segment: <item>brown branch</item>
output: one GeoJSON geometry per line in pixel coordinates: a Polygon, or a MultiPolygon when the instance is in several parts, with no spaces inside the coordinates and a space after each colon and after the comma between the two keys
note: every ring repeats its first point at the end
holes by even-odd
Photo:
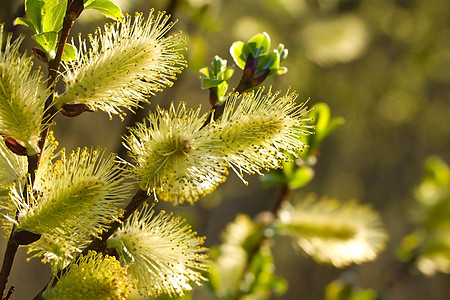
{"type": "Polygon", "coordinates": [[[6,289],[6,287],[12,267],[14,261],[15,255],[17,251],[19,246],[16,242],[13,236],[14,232],[15,226],[13,226],[7,245],[1,270],[0,271],[0,285],[1,299],[3,299],[6,289]]]}
{"type": "MultiPolygon", "coordinates": [[[[44,109],[44,115],[42,121],[44,129],[41,133],[39,144],[40,152],[42,152],[49,129],[50,125],[54,118],[57,112],[53,105],[54,89],[56,84],[58,72],[66,42],[73,24],[73,19],[71,22],[67,16],[70,10],[69,8],[73,1],[68,1],[68,8],[64,19],[62,31],[58,41],[56,55],[54,59],[48,63],[48,85],[52,91],[49,97],[46,101],[44,109]]],[[[4,296],[9,277],[17,250],[19,246],[14,237],[15,231],[15,226],[13,226],[7,245],[2,266],[0,272],[0,299],[6,299],[11,296],[9,292],[7,298],[4,298],[4,296]]],[[[38,153],[37,155],[27,156],[28,164],[28,172],[31,177],[31,185],[34,185],[35,173],[39,166],[40,156],[38,153]]],[[[26,198],[27,187],[24,187],[24,195],[26,198]]]]}
{"type": "Polygon", "coordinates": [[[93,250],[97,252],[105,251],[106,247],[106,242],[108,238],[114,234],[114,233],[119,227],[125,221],[147,200],[150,198],[146,191],[139,189],[135,195],[126,207],[122,215],[119,220],[111,223],[108,230],[102,233],[99,237],[94,239],[82,252],[81,255],[86,255],[89,251],[93,250]]]}
{"type": "Polygon", "coordinates": [[[285,203],[289,202],[292,195],[293,190],[286,185],[282,185],[280,188],[278,195],[277,201],[273,209],[272,208],[272,212],[278,219],[280,211],[284,203],[285,203]]]}

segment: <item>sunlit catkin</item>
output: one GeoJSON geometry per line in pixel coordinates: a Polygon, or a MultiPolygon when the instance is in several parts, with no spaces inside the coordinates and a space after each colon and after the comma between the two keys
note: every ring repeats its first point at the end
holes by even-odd
{"type": "Polygon", "coordinates": [[[11,42],[12,35],[4,35],[2,23],[0,26],[0,41],[6,40],[3,47],[0,46],[0,135],[13,139],[26,149],[26,154],[33,155],[39,151],[38,142],[43,126],[41,123],[44,112],[44,104],[50,93],[43,82],[41,73],[38,70],[32,71],[33,65],[31,57],[19,53],[19,48],[24,38],[25,37],[21,36],[13,42],[11,42]]]}
{"type": "Polygon", "coordinates": [[[204,238],[200,237],[181,219],[163,211],[156,213],[147,207],[140,214],[136,212],[108,242],[108,246],[116,248],[122,261],[126,265],[130,279],[137,280],[135,286],[140,294],[153,297],[163,294],[171,296],[183,296],[185,292],[192,289],[192,283],[200,284],[204,278],[200,273],[208,269],[206,249],[200,246],[204,243],[204,238]]]}
{"type": "Polygon", "coordinates": [[[147,98],[167,86],[171,86],[177,75],[187,65],[181,53],[184,49],[184,41],[179,34],[166,35],[173,25],[169,20],[169,16],[159,13],[155,16],[151,10],[150,16],[146,19],[141,14],[137,14],[134,18],[127,16],[116,24],[107,25],[102,29],[98,29],[94,35],[89,36],[90,48],[80,39],[76,61],[63,62],[63,78],[67,86],[66,92],[59,96],[56,103],[58,108],[66,104],[84,104],[93,110],[101,109],[111,115],[115,114],[124,115],[123,107],[130,110],[139,106],[139,102],[147,102],[147,98]]]}
{"type": "Polygon", "coordinates": [[[43,294],[43,299],[50,300],[92,299],[99,299],[122,300],[127,299],[132,290],[131,283],[127,278],[127,274],[125,268],[121,267],[119,262],[113,257],[98,254],[92,251],[85,256],[81,257],[69,267],[68,271],[60,277],[55,286],[48,288],[43,294]]]}

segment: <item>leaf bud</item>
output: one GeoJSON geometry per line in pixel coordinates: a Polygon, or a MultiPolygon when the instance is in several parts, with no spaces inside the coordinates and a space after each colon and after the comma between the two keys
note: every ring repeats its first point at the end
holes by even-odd
{"type": "Polygon", "coordinates": [[[47,54],[42,50],[36,47],[35,47],[31,49],[32,53],[40,60],[45,63],[49,63],[48,62],[47,54]]]}
{"type": "Polygon", "coordinates": [[[27,230],[19,230],[21,231],[16,231],[13,236],[15,241],[20,245],[27,245],[32,243],[40,239],[41,238],[41,234],[37,234],[29,231],[27,230]]]}
{"type": "Polygon", "coordinates": [[[14,154],[22,156],[26,156],[27,154],[27,148],[24,146],[19,142],[13,138],[11,137],[6,137],[4,140],[4,141],[6,145],[14,154]]]}
{"type": "Polygon", "coordinates": [[[68,20],[72,22],[76,20],[84,9],[84,1],[82,0],[73,0],[69,7],[67,11],[66,17],[67,19],[68,20]]]}
{"type": "Polygon", "coordinates": [[[88,111],[92,111],[87,104],[63,104],[61,108],[61,112],[64,116],[69,117],[74,117],[78,116],[84,112],[88,111]]]}

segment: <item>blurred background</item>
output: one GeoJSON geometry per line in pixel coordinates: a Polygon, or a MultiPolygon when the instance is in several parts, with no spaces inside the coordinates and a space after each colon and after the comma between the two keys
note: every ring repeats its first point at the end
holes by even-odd
{"type": "MultiPolygon", "coordinates": [[[[285,294],[273,299],[323,299],[325,286],[337,278],[349,278],[363,288],[374,288],[385,300],[421,299],[450,300],[450,276],[438,273],[428,277],[409,267],[398,279],[394,270],[403,266],[394,255],[401,239],[413,229],[411,210],[415,207],[414,188],[421,180],[424,160],[431,155],[437,155],[450,164],[450,0],[423,1],[415,0],[187,0],[137,0],[117,1],[123,11],[132,14],[137,11],[146,13],[152,8],[168,11],[178,22],[173,30],[183,32],[187,39],[187,57],[189,68],[181,74],[173,87],[152,98],[151,109],[157,104],[166,108],[172,101],[186,101],[191,108],[201,105],[206,112],[209,108],[208,91],[202,90],[199,69],[209,64],[216,53],[233,64],[228,48],[236,40],[246,41],[257,33],[266,32],[270,35],[273,49],[282,42],[290,52],[283,65],[289,69],[287,74],[270,77],[263,85],[273,85],[273,89],[285,91],[290,87],[300,93],[299,100],[311,99],[310,103],[323,102],[329,104],[333,116],[343,117],[346,122],[321,145],[315,177],[301,192],[310,192],[343,200],[356,199],[363,203],[370,203],[381,215],[390,237],[388,247],[374,262],[342,269],[319,265],[294,250],[289,240],[278,239],[273,242],[276,274],[287,279],[289,287],[285,294]]],[[[257,176],[246,176],[250,186],[246,186],[232,173],[228,180],[213,194],[204,198],[194,207],[178,207],[177,212],[187,217],[201,235],[207,235],[207,247],[219,243],[221,230],[240,212],[253,216],[274,206],[277,189],[263,189],[257,176]]],[[[130,114],[124,122],[101,113],[87,113],[72,119],[59,116],[53,129],[60,144],[69,150],[84,146],[103,146],[124,156],[120,136],[125,132],[123,128],[145,117],[145,111],[134,120],[130,114]]],[[[48,266],[42,267],[38,261],[21,264],[24,256],[22,252],[11,279],[16,286],[15,299],[30,299],[48,280],[48,266]]],[[[2,0],[0,6],[0,17],[10,30],[31,35],[25,28],[8,27],[20,12],[21,1],[2,0]]],[[[106,21],[100,13],[86,11],[72,30],[72,37],[81,31],[84,36],[106,21]]],[[[240,71],[237,67],[229,87],[235,87],[240,77],[240,71]]],[[[207,294],[198,290],[194,299],[208,299],[207,294]]],[[[32,40],[27,38],[28,48],[32,47],[32,40]]]]}

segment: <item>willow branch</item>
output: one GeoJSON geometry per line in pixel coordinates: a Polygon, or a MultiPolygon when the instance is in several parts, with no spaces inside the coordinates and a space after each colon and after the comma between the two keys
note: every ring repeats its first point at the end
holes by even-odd
{"type": "Polygon", "coordinates": [[[139,189],[135,195],[131,200],[124,210],[124,212],[117,222],[116,220],[110,224],[108,230],[103,232],[100,236],[96,238],[83,250],[81,254],[85,255],[92,250],[98,252],[104,251],[106,248],[106,242],[109,237],[113,235],[116,230],[146,201],[150,198],[146,191],[139,189]]]}
{"type": "Polygon", "coordinates": [[[1,299],[4,299],[4,295],[6,290],[6,286],[8,282],[9,277],[17,250],[19,245],[16,242],[13,236],[15,227],[13,226],[7,245],[1,270],[0,271],[0,285],[1,299]]]}
{"type": "MultiPolygon", "coordinates": [[[[56,56],[48,65],[48,85],[51,89],[52,93],[46,101],[44,109],[44,116],[42,120],[45,129],[41,133],[39,144],[39,147],[42,152],[49,129],[49,125],[53,120],[57,112],[53,105],[54,89],[57,78],[57,75],[66,43],[74,21],[69,20],[66,13],[63,24],[63,28],[60,35],[57,46],[56,56]]],[[[17,250],[19,246],[14,237],[15,229],[14,225],[10,234],[5,252],[4,258],[0,272],[0,298],[5,300],[4,296],[9,277],[17,250]]],[[[40,155],[38,153],[37,155],[27,156],[28,164],[28,172],[31,177],[31,184],[33,185],[35,178],[35,173],[38,168],[40,159],[40,155]]],[[[71,3],[72,5],[72,1],[68,1],[68,8],[71,3]]],[[[26,186],[23,192],[26,193],[26,186]]]]}

